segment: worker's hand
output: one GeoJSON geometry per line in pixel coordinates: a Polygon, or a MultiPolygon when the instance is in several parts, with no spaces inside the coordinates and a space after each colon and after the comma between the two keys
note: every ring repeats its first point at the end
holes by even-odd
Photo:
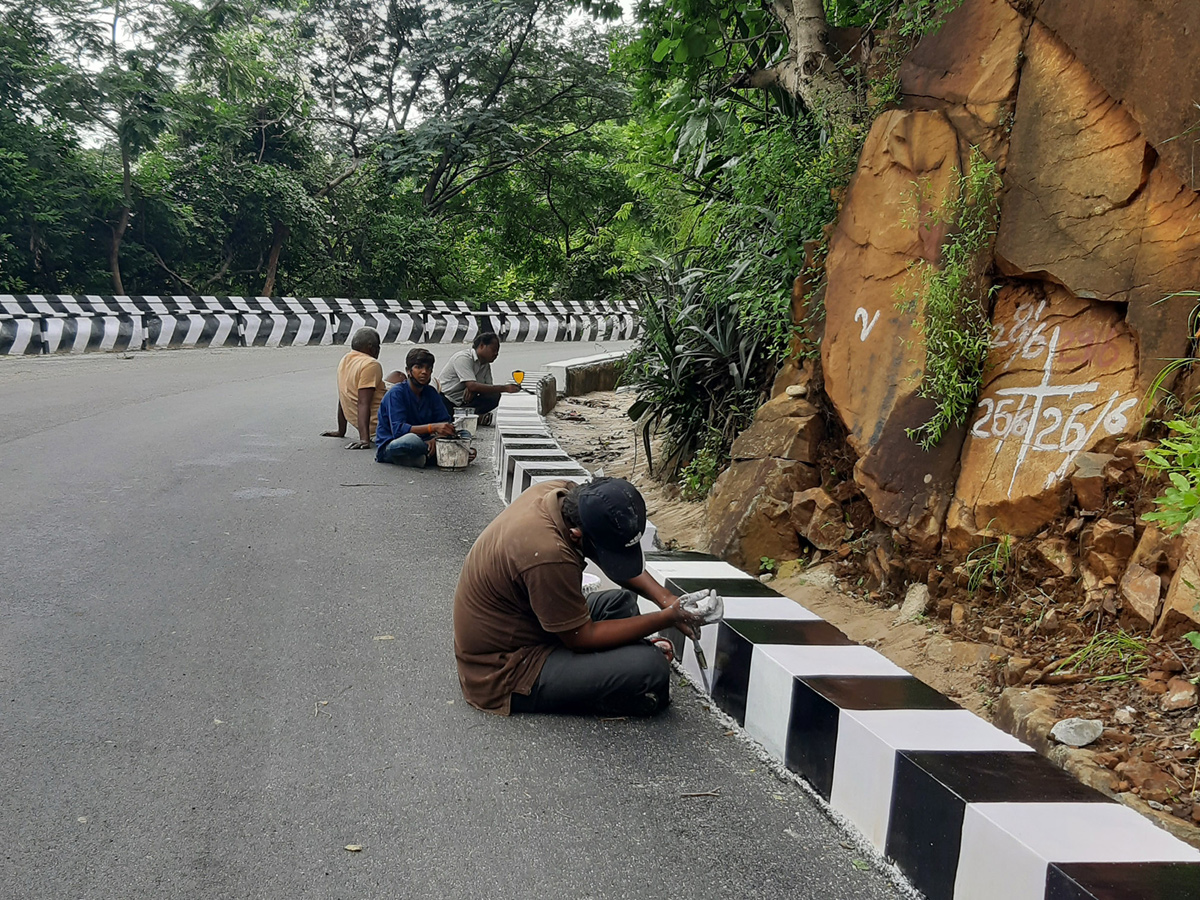
{"type": "Polygon", "coordinates": [[[521,391],[521,386],[514,383],[504,385],[504,391],[508,393],[515,393],[521,391]]]}
{"type": "Polygon", "coordinates": [[[373,449],[374,445],[373,442],[369,441],[360,441],[362,440],[352,442],[346,445],[344,449],[351,450],[373,449]]]}
{"type": "Polygon", "coordinates": [[[333,430],[322,432],[321,435],[322,437],[345,438],[345,429],[338,431],[333,430]]]}
{"type": "Polygon", "coordinates": [[[670,615],[671,624],[690,639],[698,636],[698,630],[701,623],[699,619],[690,613],[681,605],[680,600],[676,598],[675,602],[664,608],[670,615]]]}
{"type": "Polygon", "coordinates": [[[446,437],[455,437],[456,431],[452,423],[448,422],[434,423],[431,428],[431,434],[446,437]]]}

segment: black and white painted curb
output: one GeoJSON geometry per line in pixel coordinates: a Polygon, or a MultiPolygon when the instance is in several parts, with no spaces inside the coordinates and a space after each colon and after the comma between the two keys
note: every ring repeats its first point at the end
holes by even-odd
{"type": "Polygon", "coordinates": [[[440,301],[423,302],[337,298],[184,296],[18,295],[0,294],[0,355],[17,355],[194,347],[276,346],[345,344],[358,327],[373,326],[385,342],[458,343],[472,340],[480,331],[495,331],[505,342],[623,340],[636,337],[641,325],[631,306],[619,304],[604,307],[570,302],[492,303],[475,310],[464,302],[440,301]]]}
{"type": "MultiPolygon", "coordinates": [[[[882,855],[891,860],[929,900],[1200,900],[1200,853],[1132,810],[1078,782],[1026,745],[943,696],[871,648],[857,644],[814,613],[725,562],[700,552],[647,552],[647,571],[678,594],[713,587],[725,597],[725,620],[702,630],[701,647],[711,667],[707,676],[712,701],[791,771],[801,776],[882,855]]],[[[558,477],[583,482],[591,476],[560,450],[534,407],[520,395],[507,395],[499,408],[495,458],[501,494],[507,504],[532,484],[558,477]]],[[[680,654],[682,667],[696,686],[704,684],[694,650],[688,641],[680,654]]]]}

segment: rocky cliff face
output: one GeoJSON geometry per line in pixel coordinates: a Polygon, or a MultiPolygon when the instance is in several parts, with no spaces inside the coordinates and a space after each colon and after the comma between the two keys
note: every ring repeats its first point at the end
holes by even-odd
{"type": "MultiPolygon", "coordinates": [[[[1200,290],[1200,8],[1193,0],[1096,0],[1085,13],[1065,0],[966,0],[937,33],[922,40],[901,67],[903,102],[874,122],[830,241],[821,359],[831,432],[841,427],[855,459],[851,487],[832,485],[815,450],[825,432],[804,416],[790,421],[784,437],[767,419],[755,426],[770,449],[748,432],[740,441],[739,460],[712,497],[722,548],[747,561],[788,551],[793,539],[828,547],[806,535],[815,516],[828,529],[832,497],[861,493],[887,531],[891,556],[964,554],[995,535],[1049,539],[1047,527],[1073,518],[1083,589],[1094,602],[1140,610],[1147,627],[1200,622],[1200,600],[1178,561],[1153,567],[1129,561],[1145,525],[1126,514],[1118,496],[1131,481],[1146,390],[1167,359],[1189,355],[1195,346],[1191,314],[1197,300],[1178,292],[1200,290]],[[996,164],[1003,182],[992,260],[991,343],[983,390],[970,421],[927,453],[906,435],[930,416],[930,401],[917,396],[927,357],[914,314],[897,309],[897,290],[916,261],[937,266],[947,226],[926,227],[926,204],[946,202],[974,149],[996,164]],[[1084,546],[1120,531],[1129,552],[1084,546]],[[751,500],[767,511],[769,527],[744,513],[751,500]],[[769,480],[769,497],[753,501],[751,485],[769,480]],[[789,516],[791,492],[806,506],[789,516]],[[752,536],[772,535],[761,551],[752,536]]],[[[887,580],[886,552],[872,566],[887,580]]]]}

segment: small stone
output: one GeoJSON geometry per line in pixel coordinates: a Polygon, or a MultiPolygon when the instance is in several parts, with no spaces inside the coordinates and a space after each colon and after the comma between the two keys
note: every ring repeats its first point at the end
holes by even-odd
{"type": "Polygon", "coordinates": [[[1016,685],[1020,683],[1022,679],[1034,662],[1030,659],[1012,655],[1006,663],[1004,671],[1004,680],[1007,685],[1016,685]]]}
{"type": "Polygon", "coordinates": [[[1129,459],[1137,462],[1145,456],[1146,451],[1155,447],[1155,442],[1146,440],[1148,441],[1132,441],[1124,442],[1118,445],[1115,450],[1115,456],[1119,458],[1129,459]]]}
{"type": "Polygon", "coordinates": [[[1046,634],[1052,634],[1060,630],[1061,626],[1061,620],[1057,610],[1050,610],[1043,616],[1039,625],[1040,631],[1046,634]]]}
{"type": "Polygon", "coordinates": [[[895,624],[912,621],[925,614],[930,602],[930,593],[927,585],[920,583],[913,583],[908,589],[895,624]]]}
{"type": "Polygon", "coordinates": [[[1160,708],[1164,711],[1172,711],[1190,708],[1197,704],[1197,686],[1186,680],[1176,677],[1169,680],[1167,688],[1160,701],[1160,708]]]}
{"type": "Polygon", "coordinates": [[[1075,567],[1068,542],[1065,540],[1056,538],[1042,541],[1036,545],[1037,552],[1047,564],[1060,572],[1062,576],[1071,577],[1075,576],[1075,567]]]}
{"type": "Polygon", "coordinates": [[[759,576],[759,581],[762,583],[768,583],[774,580],[775,577],[773,573],[767,572],[769,573],[764,573],[759,576]]]}
{"type": "Polygon", "coordinates": [[[1161,581],[1158,575],[1136,563],[1131,563],[1126,570],[1120,582],[1120,589],[1127,608],[1149,626],[1153,626],[1157,621],[1160,606],[1161,581]]]}
{"type": "Polygon", "coordinates": [[[809,389],[807,384],[796,384],[786,387],[784,393],[791,398],[803,397],[807,395],[809,389]]]}
{"type": "Polygon", "coordinates": [[[964,624],[966,616],[966,609],[962,603],[956,602],[951,606],[950,620],[952,627],[960,627],[964,624]]]}
{"type": "Polygon", "coordinates": [[[1104,726],[1102,720],[1075,718],[1061,719],[1051,730],[1051,736],[1061,743],[1074,747],[1083,747],[1095,741],[1103,734],[1104,726]]]}
{"type": "Polygon", "coordinates": [[[1179,789],[1173,778],[1149,761],[1144,759],[1133,759],[1118,765],[1117,770],[1132,786],[1132,790],[1140,795],[1143,800],[1164,803],[1170,800],[1173,794],[1178,794],[1179,789]]]}
{"type": "Polygon", "coordinates": [[[1133,724],[1136,720],[1136,711],[1134,707],[1130,706],[1126,706],[1116,710],[1114,714],[1114,719],[1118,724],[1127,726],[1133,724]]]}
{"type": "Polygon", "coordinates": [[[1156,695],[1165,694],[1167,690],[1167,684],[1162,681],[1155,680],[1151,678],[1138,679],[1139,684],[1147,693],[1156,695]]]}
{"type": "Polygon", "coordinates": [[[1075,468],[1070,477],[1070,482],[1074,490],[1079,508],[1083,511],[1098,511],[1105,506],[1105,483],[1104,470],[1106,465],[1114,459],[1113,455],[1086,452],[1078,454],[1075,460],[1075,468]]]}

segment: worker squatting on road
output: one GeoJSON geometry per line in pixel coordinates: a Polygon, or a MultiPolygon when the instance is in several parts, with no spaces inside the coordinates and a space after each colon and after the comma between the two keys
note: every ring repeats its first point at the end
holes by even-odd
{"type": "Polygon", "coordinates": [[[467,701],[481,710],[504,715],[514,712],[585,713],[604,715],[653,715],[669,705],[670,643],[644,640],[671,625],[690,636],[699,620],[680,604],[680,599],[646,573],[640,541],[646,525],[645,501],[633,485],[621,479],[599,478],[579,486],[567,481],[544,482],[525,491],[481,533],[464,562],[454,601],[454,642],[461,687],[467,701]],[[584,557],[592,559],[622,589],[582,595],[584,557]],[[638,593],[662,607],[657,612],[638,614],[638,593]]]}
{"type": "Polygon", "coordinates": [[[373,449],[379,408],[385,394],[392,385],[404,379],[404,373],[395,370],[384,377],[382,366],[378,361],[381,347],[381,338],[374,328],[365,327],[357,329],[351,339],[351,349],[340,362],[337,371],[338,403],[336,410],[338,429],[322,432],[323,437],[345,438],[348,423],[354,423],[359,433],[359,440],[346,445],[346,449],[373,449]]]}

